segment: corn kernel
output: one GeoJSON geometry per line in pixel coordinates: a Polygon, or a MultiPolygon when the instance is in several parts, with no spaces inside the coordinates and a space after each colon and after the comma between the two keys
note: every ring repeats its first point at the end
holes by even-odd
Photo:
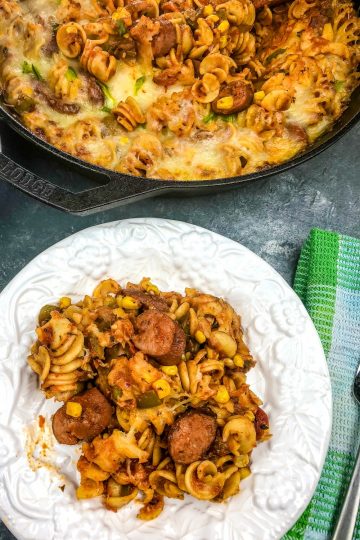
{"type": "Polygon", "coordinates": [[[232,108],[234,101],[232,96],[226,96],[224,97],[219,99],[216,104],[217,108],[221,109],[222,110],[226,110],[232,108]]]}
{"type": "Polygon", "coordinates": [[[326,23],[324,26],[322,36],[325,39],[331,41],[333,41],[334,37],[334,34],[333,29],[331,23],[326,23]]]}
{"type": "Polygon", "coordinates": [[[169,376],[173,376],[177,375],[178,371],[178,369],[176,365],[172,365],[174,366],[162,366],[161,369],[165,374],[169,376]]]}
{"type": "Polygon", "coordinates": [[[120,307],[112,310],[113,313],[119,318],[127,318],[128,316],[124,310],[120,307]]]}
{"type": "Polygon", "coordinates": [[[148,367],[146,367],[146,368],[142,370],[141,377],[146,383],[150,384],[154,381],[154,377],[153,370],[152,366],[148,367]]]}
{"type": "Polygon", "coordinates": [[[210,22],[214,22],[215,23],[219,21],[219,17],[217,15],[213,14],[212,13],[209,17],[208,15],[208,19],[210,22]]]}
{"type": "Polygon", "coordinates": [[[66,413],[69,417],[70,416],[77,418],[81,416],[82,412],[82,408],[81,404],[76,402],[72,402],[68,401],[66,404],[66,413]]]}
{"type": "Polygon", "coordinates": [[[116,21],[125,18],[128,14],[128,13],[126,9],[122,7],[120,7],[116,9],[116,11],[112,14],[111,18],[116,21]]]}
{"type": "Polygon", "coordinates": [[[164,379],[160,379],[156,381],[152,385],[156,392],[159,398],[162,399],[166,397],[171,394],[171,389],[169,383],[164,379]]]}
{"type": "Polygon", "coordinates": [[[27,96],[29,96],[29,97],[33,95],[33,89],[30,87],[23,87],[22,89],[22,93],[27,96]]]}
{"type": "Polygon", "coordinates": [[[129,138],[125,136],[121,136],[120,139],[120,144],[124,145],[128,143],[129,142],[129,138]]]}
{"type": "Polygon", "coordinates": [[[230,398],[229,394],[225,386],[221,385],[220,385],[218,389],[217,393],[214,398],[216,402],[223,404],[228,402],[230,398]]]}
{"type": "Polygon", "coordinates": [[[261,91],[255,92],[254,96],[254,100],[257,102],[261,101],[265,96],[265,93],[262,89],[261,91]]]}
{"type": "Polygon", "coordinates": [[[242,480],[249,476],[251,473],[250,469],[247,467],[239,469],[240,476],[241,480],[242,480]]]}
{"type": "Polygon", "coordinates": [[[233,356],[233,361],[235,365],[236,366],[240,368],[244,367],[244,361],[241,355],[239,354],[235,354],[234,358],[233,356]]]}
{"type": "Polygon", "coordinates": [[[205,17],[210,15],[212,14],[214,10],[212,5],[208,5],[206,6],[205,6],[203,10],[203,14],[205,17]]]}
{"type": "Polygon", "coordinates": [[[223,35],[225,36],[221,36],[219,41],[220,47],[221,48],[225,48],[227,45],[228,39],[227,35],[223,35]]]}
{"type": "Polygon", "coordinates": [[[59,301],[59,305],[60,309],[64,309],[68,308],[71,304],[71,299],[68,297],[61,297],[59,301]]]}
{"type": "Polygon", "coordinates": [[[222,35],[224,33],[229,29],[229,23],[226,19],[219,24],[218,29],[222,35]]]}
{"type": "Polygon", "coordinates": [[[198,330],[195,332],[195,336],[194,336],[196,340],[199,344],[203,344],[206,340],[206,336],[205,335],[202,331],[198,330]]]}
{"type": "Polygon", "coordinates": [[[130,309],[130,310],[134,309],[138,309],[140,305],[133,297],[129,296],[125,296],[122,300],[122,307],[125,309],[130,309]]]}

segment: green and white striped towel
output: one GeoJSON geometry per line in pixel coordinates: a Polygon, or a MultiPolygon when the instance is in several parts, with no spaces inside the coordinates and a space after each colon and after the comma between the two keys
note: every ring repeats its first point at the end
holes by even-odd
{"type": "MultiPolygon", "coordinates": [[[[310,233],[301,253],[295,277],[294,288],[306,307],[320,336],[328,362],[333,394],[333,425],[329,449],[320,480],[312,500],[304,513],[291,530],[285,535],[284,540],[324,540],[330,538],[338,513],[340,504],[349,481],[360,436],[359,429],[359,410],[351,394],[352,382],[360,360],[360,240],[331,232],[314,229],[310,233]]],[[[354,539],[360,540],[360,524],[358,520],[354,539]]]]}

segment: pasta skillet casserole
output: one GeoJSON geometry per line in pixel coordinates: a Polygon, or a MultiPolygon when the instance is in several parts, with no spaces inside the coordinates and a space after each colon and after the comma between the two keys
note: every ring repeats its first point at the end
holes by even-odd
{"type": "Polygon", "coordinates": [[[297,0],[284,4],[278,0],[0,0],[0,79],[4,101],[30,130],[53,145],[86,161],[124,173],[152,178],[186,180],[230,177],[254,172],[290,159],[327,130],[341,114],[358,82],[359,38],[359,21],[350,0],[297,0]]]}
{"type": "Polygon", "coordinates": [[[82,454],[77,464],[81,479],[77,492],[79,500],[101,496],[106,507],[113,512],[142,495],[138,518],[148,520],[158,517],[164,506],[164,497],[183,499],[185,493],[202,500],[224,501],[239,491],[240,481],[250,474],[251,453],[255,446],[270,437],[268,416],[260,406],[261,402],[246,382],[246,372],[256,364],[244,341],[239,315],[222,299],[187,288],[184,296],[175,292],[163,293],[145,277],[139,285],[128,284],[124,289],[113,279],[102,281],[90,295],[74,305],[68,297],[61,298],[58,305],[46,305],[40,311],[37,337],[28,360],[31,367],[37,374],[46,397],[65,402],[53,417],[53,432],[59,443],[72,445],[82,442],[82,454]]]}

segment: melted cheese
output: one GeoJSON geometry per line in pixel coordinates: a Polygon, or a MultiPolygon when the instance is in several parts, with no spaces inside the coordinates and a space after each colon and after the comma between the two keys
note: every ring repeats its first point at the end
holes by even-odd
{"type": "MultiPolygon", "coordinates": [[[[105,106],[89,102],[87,77],[78,59],[67,59],[60,52],[48,57],[42,48],[52,37],[54,23],[63,23],[56,18],[66,16],[67,0],[5,0],[14,4],[14,17],[17,7],[22,11],[21,19],[28,31],[22,35],[7,16],[0,17],[0,44],[10,52],[1,66],[5,96],[9,80],[14,79],[10,104],[16,104],[17,85],[27,92],[32,92],[36,107],[34,113],[23,113],[24,122],[34,130],[38,127],[52,144],[93,163],[123,171],[122,162],[130,155],[129,164],[142,159],[146,162],[147,176],[188,180],[213,178],[254,172],[265,166],[277,164],[292,157],[305,147],[307,137],[310,142],[320,136],[341,113],[356,82],[354,71],[355,61],[346,56],[346,32],[333,25],[334,41],[328,52],[323,48],[329,40],[318,40],[317,29],[309,28],[306,15],[292,27],[290,22],[286,32],[277,35],[271,25],[267,26],[264,49],[257,52],[259,62],[282,49],[287,53],[272,57],[270,65],[264,64],[265,76],[256,82],[258,94],[268,94],[271,76],[277,77],[275,92],[282,91],[282,85],[293,98],[287,110],[276,111],[268,98],[268,105],[255,101],[260,112],[256,120],[246,109],[228,126],[219,118],[215,118],[210,126],[203,120],[209,113],[209,107],[197,102],[186,91],[181,98],[171,95],[192,88],[177,84],[166,89],[154,83],[152,70],[145,71],[140,58],[133,67],[118,59],[115,73],[106,83],[113,100],[105,106]],[[64,114],[52,109],[44,95],[44,90],[54,96],[59,79],[52,82],[54,64],[64,62],[76,71],[79,81],[78,94],[72,93],[71,103],[79,106],[79,112],[73,115],[64,114]],[[148,123],[127,133],[109,110],[129,97],[135,99],[148,123]],[[286,68],[287,55],[309,60],[317,64],[319,80],[306,82],[286,68]],[[24,73],[22,68],[24,61],[35,66],[43,80],[39,82],[33,73],[24,73]],[[157,109],[152,118],[153,104],[163,96],[171,97],[164,103],[157,103],[157,109]],[[139,156],[138,140],[145,141],[144,156],[139,156]],[[334,90],[336,81],[344,85],[340,91],[334,90]],[[141,76],[145,82],[138,89],[136,83],[141,76]],[[35,46],[31,46],[31,33],[36,34],[35,46]],[[285,62],[285,68],[277,62],[285,62]],[[342,54],[333,54],[338,49],[342,54]]],[[[79,23],[94,22],[94,0],[80,0],[81,16],[79,23]]],[[[143,163],[131,172],[143,174],[143,163]]],[[[359,21],[354,16],[352,27],[359,21]]],[[[291,60],[292,66],[296,68],[296,60],[291,60]]]]}

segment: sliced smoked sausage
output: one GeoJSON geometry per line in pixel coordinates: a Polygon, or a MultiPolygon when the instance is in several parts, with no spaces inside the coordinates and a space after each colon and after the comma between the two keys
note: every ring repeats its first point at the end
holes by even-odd
{"type": "Polygon", "coordinates": [[[85,76],[87,92],[88,98],[91,104],[100,107],[104,104],[105,100],[103,92],[101,88],[94,77],[87,74],[85,76]]]}
{"type": "Polygon", "coordinates": [[[259,407],[256,412],[255,415],[255,423],[256,437],[259,441],[268,430],[269,428],[269,421],[268,416],[265,412],[264,410],[259,407]]]}
{"type": "Polygon", "coordinates": [[[123,290],[122,293],[123,295],[130,296],[142,303],[147,309],[153,309],[159,311],[168,311],[169,308],[166,300],[156,295],[147,293],[143,291],[136,289],[129,288],[123,290]]]}
{"type": "Polygon", "coordinates": [[[170,430],[168,438],[168,450],[173,460],[178,463],[185,464],[189,464],[202,458],[206,453],[214,441],[216,436],[217,426],[215,418],[202,412],[193,410],[176,419],[170,430]]]}
{"type": "Polygon", "coordinates": [[[235,81],[225,85],[221,90],[215,101],[212,102],[212,109],[215,113],[227,115],[230,114],[237,113],[249,107],[253,100],[253,91],[250,85],[245,83],[242,81],[235,81]],[[229,107],[223,108],[219,102],[222,98],[228,97],[232,98],[232,104],[231,101],[229,107]]]}
{"type": "Polygon", "coordinates": [[[66,404],[59,409],[54,415],[52,423],[53,432],[59,443],[72,445],[77,443],[81,440],[91,440],[98,435],[110,424],[112,413],[112,408],[110,404],[98,389],[93,388],[80,395],[74,397],[69,401],[80,403],[82,407],[82,412],[80,417],[76,418],[66,414],[66,404]]]}
{"type": "Polygon", "coordinates": [[[161,356],[156,357],[159,363],[163,365],[171,365],[178,364],[182,359],[182,355],[185,354],[186,344],[186,337],[184,332],[182,328],[175,322],[175,332],[173,341],[169,352],[161,356]]]}
{"type": "Polygon", "coordinates": [[[77,114],[80,110],[80,105],[73,103],[65,103],[62,99],[58,98],[49,91],[45,87],[42,83],[38,83],[36,87],[36,91],[39,96],[43,97],[46,102],[50,108],[61,114],[69,115],[73,115],[77,114]]]}
{"type": "Polygon", "coordinates": [[[167,20],[162,20],[160,17],[159,21],[160,25],[159,33],[153,37],[152,42],[152,51],[155,58],[158,57],[164,56],[169,53],[172,48],[176,46],[177,41],[175,25],[171,21],[167,20]]]}
{"type": "Polygon", "coordinates": [[[168,316],[164,313],[153,309],[149,309],[137,317],[135,324],[136,333],[132,340],[135,346],[144,353],[155,358],[161,365],[173,365],[178,363],[182,360],[182,356],[185,352],[186,340],[185,334],[181,327],[168,316]]]}

